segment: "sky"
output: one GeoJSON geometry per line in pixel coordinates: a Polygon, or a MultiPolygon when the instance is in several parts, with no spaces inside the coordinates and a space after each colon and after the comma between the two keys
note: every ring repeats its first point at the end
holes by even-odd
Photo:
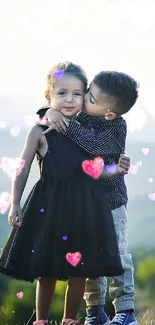
{"type": "MultiPolygon", "coordinates": [[[[0,19],[0,99],[10,97],[19,102],[22,111],[22,98],[28,97],[33,98],[33,109],[41,106],[44,101],[45,80],[48,70],[56,63],[60,61],[70,60],[82,66],[86,71],[90,81],[94,74],[102,70],[116,70],[126,72],[140,82],[138,107],[142,105],[150,112],[153,118],[155,118],[154,96],[155,84],[155,41],[154,37],[155,31],[155,21],[154,16],[155,8],[155,4],[154,0],[85,0],[43,0],[29,0],[25,1],[15,0],[4,1],[0,0],[1,4],[0,19]]],[[[139,114],[139,110],[134,110],[133,114],[143,120],[144,111],[141,109],[139,114]]]]}

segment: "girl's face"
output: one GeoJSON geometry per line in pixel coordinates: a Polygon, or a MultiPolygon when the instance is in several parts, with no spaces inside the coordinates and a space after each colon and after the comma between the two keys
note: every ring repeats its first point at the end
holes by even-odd
{"type": "Polygon", "coordinates": [[[52,107],[53,108],[63,113],[66,117],[71,118],[76,117],[76,114],[82,109],[84,97],[84,89],[83,84],[77,77],[65,74],[61,80],[56,79],[54,86],[51,92],[51,101],[50,103],[52,107]]]}

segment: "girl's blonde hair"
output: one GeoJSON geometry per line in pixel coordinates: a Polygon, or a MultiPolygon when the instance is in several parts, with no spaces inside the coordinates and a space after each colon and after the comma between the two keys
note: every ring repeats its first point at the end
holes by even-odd
{"type": "Polygon", "coordinates": [[[47,87],[45,92],[45,96],[49,104],[50,104],[51,94],[51,92],[54,86],[56,79],[60,79],[62,78],[64,74],[69,75],[71,75],[77,77],[83,84],[83,89],[85,93],[87,90],[87,84],[88,82],[86,74],[84,70],[79,66],[70,62],[61,62],[63,63],[59,63],[56,65],[51,69],[49,71],[47,75],[46,82],[47,87]]]}

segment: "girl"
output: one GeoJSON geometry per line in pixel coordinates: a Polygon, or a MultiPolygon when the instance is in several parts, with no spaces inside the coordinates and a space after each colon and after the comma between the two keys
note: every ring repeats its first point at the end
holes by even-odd
{"type": "MultiPolygon", "coordinates": [[[[79,148],[75,143],[56,131],[50,132],[43,136],[42,132],[48,127],[36,125],[29,131],[21,158],[26,162],[21,174],[17,176],[13,184],[11,206],[9,214],[9,222],[14,228],[3,250],[0,262],[0,268],[1,272],[14,278],[32,282],[38,278],[36,294],[36,321],[32,324],[39,325],[46,324],[55,289],[57,279],[69,280],[65,300],[63,324],[77,324],[75,320],[83,297],[86,277],[91,277],[119,275],[123,273],[112,216],[103,193],[103,185],[85,173],[81,166],[83,161],[90,158],[83,149],[79,148]],[[40,173],[40,178],[33,188],[24,205],[22,211],[20,205],[21,197],[24,190],[32,162],[36,154],[40,173]]],[[[87,78],[81,68],[71,63],[63,63],[56,66],[51,70],[48,76],[48,89],[50,89],[50,102],[53,107],[61,112],[70,119],[75,119],[77,113],[82,109],[84,96],[87,86],[87,78]]]]}

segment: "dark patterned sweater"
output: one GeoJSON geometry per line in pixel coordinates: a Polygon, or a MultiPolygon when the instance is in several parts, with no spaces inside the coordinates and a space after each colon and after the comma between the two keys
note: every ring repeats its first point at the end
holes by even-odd
{"type": "MultiPolygon", "coordinates": [[[[109,165],[109,167],[114,163],[118,163],[120,155],[125,153],[125,145],[127,130],[126,122],[122,117],[118,117],[113,120],[105,120],[104,118],[94,117],[82,112],[77,116],[76,122],[70,121],[69,126],[65,134],[68,137],[87,152],[93,157],[97,157],[99,156],[103,158],[105,165],[109,165]]],[[[127,189],[124,180],[124,174],[119,176],[108,180],[103,180],[104,187],[111,210],[115,209],[123,205],[127,205],[128,198],[127,195],[127,189]]],[[[40,110],[36,113],[42,118],[49,107],[40,110]]]]}

